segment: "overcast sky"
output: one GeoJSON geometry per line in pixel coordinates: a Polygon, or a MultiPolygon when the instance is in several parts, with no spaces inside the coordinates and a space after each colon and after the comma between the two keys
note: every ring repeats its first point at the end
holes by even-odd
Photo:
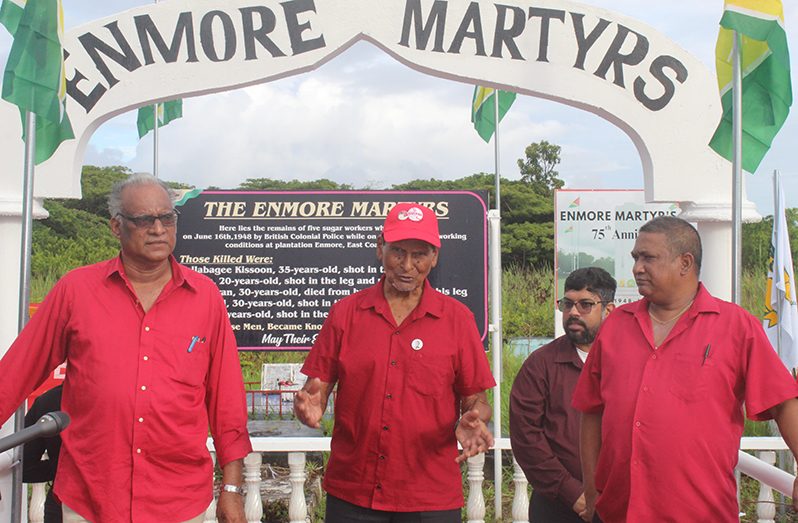
{"type": "MultiPolygon", "coordinates": [[[[482,141],[470,125],[470,108],[473,86],[428,76],[410,69],[363,41],[316,71],[254,87],[184,100],[184,117],[171,123],[160,132],[160,175],[165,179],[186,182],[202,188],[212,185],[231,188],[250,177],[309,180],[323,178],[377,189],[419,178],[453,179],[494,170],[493,146],[482,141]]],[[[642,170],[639,157],[629,138],[621,130],[592,114],[544,100],[520,96],[502,123],[502,176],[519,178],[516,161],[529,143],[546,139],[563,147],[559,173],[569,189],[610,188],[642,188],[642,170]]],[[[595,0],[583,3],[603,7],[643,21],[667,35],[714,70],[714,49],[722,0],[595,0]]],[[[92,137],[84,163],[98,165],[125,165],[136,171],[152,171],[152,134],[138,141],[134,111],[105,123],[92,137]]],[[[772,213],[771,172],[781,170],[789,207],[798,207],[798,158],[794,153],[798,139],[798,110],[794,110],[754,178],[746,174],[748,196],[763,215],[772,213]]],[[[146,3],[133,0],[63,0],[67,29],[146,3]]],[[[798,70],[798,8],[794,2],[785,2],[787,29],[793,54],[793,72],[798,70]]],[[[0,29],[0,61],[5,62],[11,39],[0,29]]]]}

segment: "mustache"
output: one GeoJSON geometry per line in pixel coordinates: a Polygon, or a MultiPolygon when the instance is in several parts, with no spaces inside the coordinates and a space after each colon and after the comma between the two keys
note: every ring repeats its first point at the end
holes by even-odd
{"type": "Polygon", "coordinates": [[[572,324],[577,324],[582,326],[585,328],[587,328],[586,324],[581,319],[577,318],[569,318],[567,322],[566,323],[566,327],[572,324]]]}

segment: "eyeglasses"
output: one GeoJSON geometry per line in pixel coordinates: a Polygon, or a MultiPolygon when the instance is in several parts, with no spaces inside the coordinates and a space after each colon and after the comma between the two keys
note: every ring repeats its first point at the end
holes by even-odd
{"type": "Polygon", "coordinates": [[[176,209],[168,213],[156,215],[128,216],[118,212],[117,215],[134,224],[135,227],[140,228],[151,228],[157,219],[164,227],[170,227],[176,224],[179,213],[176,209]]]}
{"type": "Polygon", "coordinates": [[[606,301],[599,301],[581,300],[577,302],[566,299],[561,299],[557,301],[558,308],[562,313],[568,312],[575,306],[580,314],[589,314],[595,305],[610,303],[606,301]]]}

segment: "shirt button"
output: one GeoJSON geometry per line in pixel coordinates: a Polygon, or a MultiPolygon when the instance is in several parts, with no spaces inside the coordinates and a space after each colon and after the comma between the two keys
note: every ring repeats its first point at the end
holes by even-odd
{"type": "Polygon", "coordinates": [[[380,490],[381,488],[381,484],[377,484],[376,487],[377,490],[380,490]]]}
{"type": "Polygon", "coordinates": [[[385,460],[385,456],[384,455],[380,455],[379,458],[381,460],[385,460]]]}
{"type": "Polygon", "coordinates": [[[141,416],[139,419],[138,417],[138,422],[142,423],[144,420],[141,416]]]}
{"type": "Polygon", "coordinates": [[[642,424],[638,421],[636,421],[635,424],[636,427],[640,427],[641,425],[642,424]]]}
{"type": "Polygon", "coordinates": [[[136,451],[137,454],[141,454],[141,449],[139,448],[137,448],[136,451]]]}
{"type": "Polygon", "coordinates": [[[149,326],[145,326],[144,330],[147,332],[151,331],[150,330],[150,327],[149,326]]]}
{"type": "Polygon", "coordinates": [[[141,386],[141,390],[144,391],[146,391],[147,387],[145,386],[141,386]]]}
{"type": "Polygon", "coordinates": [[[393,366],[396,366],[397,365],[397,361],[395,360],[393,360],[389,363],[393,366]]]}
{"type": "Polygon", "coordinates": [[[646,386],[643,386],[642,390],[645,392],[648,392],[649,390],[650,389],[646,386]]]}
{"type": "Polygon", "coordinates": [[[390,393],[386,395],[386,399],[392,399],[392,393],[391,395],[390,393]]]}
{"type": "Polygon", "coordinates": [[[390,428],[386,425],[387,426],[383,426],[383,430],[386,431],[390,430],[388,429],[390,428]]]}
{"type": "Polygon", "coordinates": [[[394,332],[394,335],[398,335],[400,334],[400,330],[399,332],[398,330],[394,332]]]}
{"type": "Polygon", "coordinates": [[[653,357],[651,358],[656,360],[657,359],[657,355],[655,354],[653,354],[652,356],[653,357]]]}
{"type": "Polygon", "coordinates": [[[148,361],[149,357],[148,359],[148,356],[143,356],[143,360],[146,361],[148,361]]]}

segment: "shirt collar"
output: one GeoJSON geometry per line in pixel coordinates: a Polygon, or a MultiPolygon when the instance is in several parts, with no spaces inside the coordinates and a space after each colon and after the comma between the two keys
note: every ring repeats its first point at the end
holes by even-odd
{"type": "MultiPolygon", "coordinates": [[[[701,313],[719,313],[720,309],[716,301],[713,297],[706,289],[703,283],[699,282],[697,291],[693,303],[687,312],[688,317],[694,317],[701,313]]],[[[648,309],[650,302],[647,298],[643,298],[629,305],[630,306],[619,309],[640,317],[648,315],[648,309]]]]}
{"type": "Polygon", "coordinates": [[[557,345],[557,349],[553,359],[557,363],[570,363],[581,369],[583,367],[583,363],[577,352],[576,346],[570,340],[566,335],[561,336],[562,342],[557,345]]]}
{"type": "MultiPolygon", "coordinates": [[[[421,300],[413,311],[410,316],[414,319],[428,314],[437,318],[441,317],[443,313],[443,305],[444,301],[443,296],[432,287],[428,280],[425,279],[421,300]]],[[[384,274],[378,283],[363,291],[359,307],[363,309],[373,308],[378,312],[383,314],[389,310],[389,306],[385,297],[383,288],[385,280],[384,274]]]]}
{"type": "MultiPolygon", "coordinates": [[[[196,290],[196,286],[191,282],[189,270],[177,262],[174,256],[170,254],[169,260],[172,270],[172,282],[176,288],[185,285],[188,289],[196,290]]],[[[116,274],[125,281],[128,281],[120,254],[109,262],[105,277],[109,278],[116,274]]]]}

